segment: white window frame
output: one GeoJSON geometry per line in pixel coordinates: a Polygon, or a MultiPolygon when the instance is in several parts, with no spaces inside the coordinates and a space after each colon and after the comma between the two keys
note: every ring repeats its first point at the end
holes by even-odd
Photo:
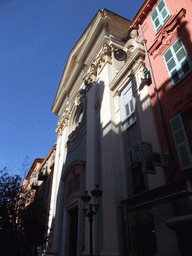
{"type": "Polygon", "coordinates": [[[165,53],[163,56],[164,61],[166,66],[169,77],[171,81],[171,85],[174,86],[190,72],[192,68],[192,65],[190,59],[182,41],[179,37],[165,53]],[[188,63],[189,70],[186,72],[184,72],[183,66],[184,68],[184,63],[186,64],[188,63]],[[177,49],[175,49],[178,42],[180,43],[181,47],[180,47],[177,49]],[[182,52],[183,56],[180,60],[178,59],[181,55],[178,54],[182,52]],[[167,55],[172,56],[168,59],[167,55]]]}
{"type": "Polygon", "coordinates": [[[136,106],[136,100],[133,94],[133,83],[131,80],[124,88],[121,92],[120,99],[120,105],[121,119],[123,127],[124,130],[131,126],[136,120],[135,110],[136,106]]]}
{"type": "Polygon", "coordinates": [[[171,14],[167,6],[165,1],[163,0],[161,0],[154,10],[151,14],[150,16],[152,21],[153,26],[155,30],[155,32],[156,34],[159,30],[161,28],[171,15],[171,14]],[[160,5],[164,4],[163,8],[161,9],[162,6],[160,5]]]}

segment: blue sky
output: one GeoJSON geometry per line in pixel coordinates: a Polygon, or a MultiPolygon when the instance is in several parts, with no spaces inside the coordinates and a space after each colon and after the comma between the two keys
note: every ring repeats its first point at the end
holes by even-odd
{"type": "Polygon", "coordinates": [[[116,1],[104,0],[32,0],[0,0],[0,140],[1,144],[0,159],[0,169],[7,167],[11,174],[18,174],[24,178],[24,172],[22,169],[22,164],[26,156],[28,156],[28,167],[30,167],[35,158],[44,158],[55,143],[57,139],[55,131],[57,124],[58,117],[51,112],[52,106],[69,53],[98,10],[105,8],[118,14],[130,20],[132,20],[135,15],[144,1],[142,0],[120,0],[116,1]]]}

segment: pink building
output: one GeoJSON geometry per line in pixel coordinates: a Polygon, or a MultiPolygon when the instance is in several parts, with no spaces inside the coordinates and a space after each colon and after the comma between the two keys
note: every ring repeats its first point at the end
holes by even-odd
{"type": "MultiPolygon", "coordinates": [[[[155,83],[150,84],[150,93],[155,112],[156,120],[163,152],[167,152],[170,150],[171,157],[173,158],[174,166],[172,174],[169,172],[166,173],[167,179],[175,180],[190,173],[192,168],[192,157],[191,153],[192,143],[192,116],[191,112],[192,102],[192,91],[190,82],[192,78],[192,49],[191,45],[192,39],[192,4],[190,0],[181,1],[169,0],[163,0],[159,1],[146,1],[140,9],[131,25],[139,29],[139,41],[146,40],[146,47],[152,68],[155,83]],[[154,95],[157,94],[159,99],[160,107],[162,111],[162,118],[164,122],[164,131],[163,131],[157,104],[157,97],[154,95]],[[182,132],[182,137],[178,142],[177,138],[182,132]],[[178,129],[174,126],[178,124],[178,129]],[[167,147],[165,137],[167,137],[167,147]],[[156,86],[156,93],[154,88],[156,86]]],[[[148,68],[150,63],[146,61],[148,68]]]]}
{"type": "MultiPolygon", "coordinates": [[[[145,46],[146,59],[146,68],[140,90],[145,85],[149,75],[151,75],[151,82],[149,89],[161,145],[161,151],[169,156],[170,164],[164,166],[165,185],[158,187],[126,200],[122,202],[124,216],[125,234],[125,249],[126,255],[170,255],[192,255],[192,185],[192,163],[192,91],[191,86],[192,72],[192,2],[189,0],[147,0],[143,4],[132,22],[132,27],[138,30],[139,35],[137,40],[145,46]]],[[[156,180],[157,185],[160,181],[156,180]]]]}

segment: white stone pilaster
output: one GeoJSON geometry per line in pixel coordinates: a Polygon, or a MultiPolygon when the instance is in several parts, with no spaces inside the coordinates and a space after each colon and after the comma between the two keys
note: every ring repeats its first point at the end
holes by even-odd
{"type": "Polygon", "coordinates": [[[57,204],[59,200],[60,202],[60,196],[58,193],[62,182],[61,177],[62,173],[63,165],[65,161],[66,153],[65,147],[66,143],[68,137],[67,132],[68,127],[66,125],[65,127],[61,134],[58,138],[57,143],[56,153],[54,170],[53,174],[53,178],[51,196],[50,214],[49,219],[49,229],[51,229],[51,239],[50,237],[51,245],[51,251],[54,252],[58,252],[60,248],[58,248],[58,245],[60,240],[59,236],[61,236],[60,231],[59,233],[60,227],[60,214],[58,214],[58,209],[57,204]]]}

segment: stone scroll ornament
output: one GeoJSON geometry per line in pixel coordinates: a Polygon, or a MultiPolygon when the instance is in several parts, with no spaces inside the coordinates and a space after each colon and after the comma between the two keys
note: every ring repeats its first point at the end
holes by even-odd
{"type": "Polygon", "coordinates": [[[106,43],[104,43],[101,51],[97,58],[94,61],[91,65],[90,71],[88,73],[83,79],[86,86],[89,86],[97,82],[97,73],[100,73],[105,64],[111,60],[111,47],[106,43]]]}
{"type": "Polygon", "coordinates": [[[89,86],[96,82],[97,78],[97,69],[95,64],[93,62],[91,65],[91,68],[89,72],[84,78],[83,81],[84,79],[84,84],[87,86],[89,86]]]}
{"type": "Polygon", "coordinates": [[[67,126],[68,126],[68,122],[70,114],[69,110],[67,109],[62,116],[58,121],[58,125],[56,129],[56,132],[59,137],[62,133],[63,129],[67,126]]]}
{"type": "Polygon", "coordinates": [[[99,55],[95,60],[94,62],[96,66],[99,70],[102,69],[102,68],[111,56],[111,47],[106,43],[104,43],[102,49],[101,53],[99,55]]]}

